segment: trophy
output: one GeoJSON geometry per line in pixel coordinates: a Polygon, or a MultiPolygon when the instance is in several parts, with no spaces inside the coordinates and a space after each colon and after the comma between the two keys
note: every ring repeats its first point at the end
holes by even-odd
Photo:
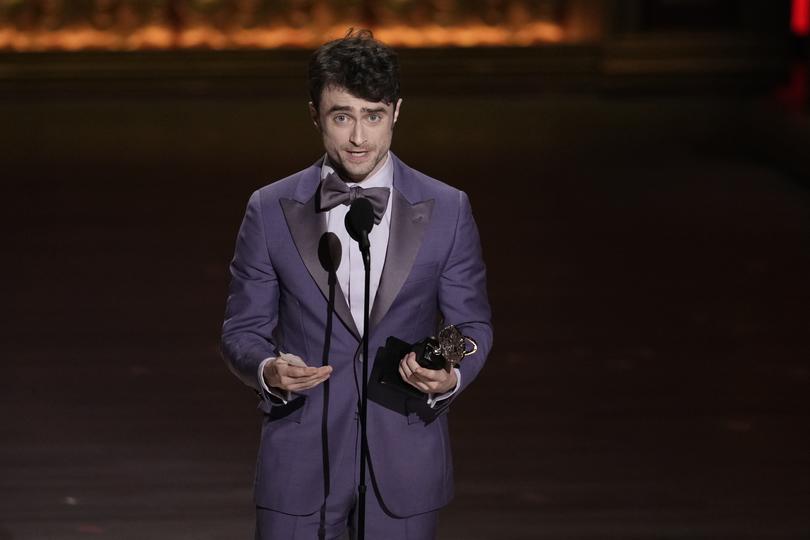
{"type": "Polygon", "coordinates": [[[399,372],[399,365],[402,358],[410,352],[414,352],[419,365],[432,370],[444,369],[449,373],[463,358],[478,351],[478,346],[474,339],[463,335],[454,325],[445,326],[435,337],[428,337],[415,344],[408,343],[393,336],[388,337],[384,347],[379,347],[370,379],[376,383],[369,386],[369,399],[391,410],[407,415],[410,409],[401,398],[387,392],[386,387],[396,390],[398,395],[405,394],[407,398],[416,398],[416,403],[424,404],[425,394],[402,379],[399,372]]]}
{"type": "Polygon", "coordinates": [[[449,372],[466,356],[473,354],[477,351],[478,346],[474,339],[467,336],[463,336],[455,326],[449,325],[440,330],[437,337],[429,337],[413,345],[412,350],[416,355],[416,359],[420,366],[435,370],[443,369],[449,372]],[[471,347],[468,351],[467,342],[471,347]]]}

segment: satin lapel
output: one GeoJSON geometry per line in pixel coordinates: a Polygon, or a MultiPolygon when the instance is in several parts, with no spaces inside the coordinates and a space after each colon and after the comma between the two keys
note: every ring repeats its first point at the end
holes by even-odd
{"type": "Polygon", "coordinates": [[[388,311],[410,272],[422,241],[425,230],[429,223],[434,203],[433,199],[411,205],[401,193],[395,189],[392,192],[392,216],[386,258],[377,292],[370,316],[370,324],[372,328],[381,321],[388,311]]]}
{"type": "MultiPolygon", "coordinates": [[[[321,236],[327,231],[325,214],[316,212],[316,198],[314,195],[309,201],[302,203],[292,199],[284,199],[280,201],[287,223],[298,251],[311,276],[318,286],[325,298],[328,298],[328,274],[322,266],[318,257],[318,249],[321,236]]],[[[360,338],[359,332],[355,324],[343,293],[337,283],[335,298],[335,312],[346,327],[356,338],[360,338]]]]}

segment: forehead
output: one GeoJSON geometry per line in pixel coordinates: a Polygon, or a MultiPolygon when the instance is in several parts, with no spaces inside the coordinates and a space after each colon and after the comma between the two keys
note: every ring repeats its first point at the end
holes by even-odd
{"type": "Polygon", "coordinates": [[[374,102],[363,99],[352,94],[343,87],[333,86],[328,86],[323,89],[320,99],[320,110],[325,112],[336,107],[354,111],[360,111],[364,109],[377,109],[381,108],[388,109],[392,108],[394,104],[386,104],[382,101],[374,102]]]}

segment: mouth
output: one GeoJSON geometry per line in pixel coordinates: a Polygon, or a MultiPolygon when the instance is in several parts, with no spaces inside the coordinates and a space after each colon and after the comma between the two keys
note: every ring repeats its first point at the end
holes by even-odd
{"type": "Polygon", "coordinates": [[[370,154],[370,150],[366,149],[367,150],[345,150],[349,161],[356,162],[361,162],[365,160],[370,154]]]}

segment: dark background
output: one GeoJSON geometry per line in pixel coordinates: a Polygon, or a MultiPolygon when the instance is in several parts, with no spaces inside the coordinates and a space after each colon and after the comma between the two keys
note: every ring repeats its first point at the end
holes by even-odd
{"type": "MultiPolygon", "coordinates": [[[[605,4],[611,30],[598,39],[523,48],[401,49],[404,102],[392,149],[408,164],[469,192],[482,236],[497,337],[487,368],[451,412],[458,497],[442,514],[440,539],[609,539],[797,539],[810,537],[810,445],[808,441],[810,330],[810,121],[807,92],[807,39],[790,33],[788,2],[662,2],[605,4]]],[[[252,481],[260,418],[254,394],[229,374],[217,350],[233,243],[247,198],[254,189],[303,168],[321,156],[320,140],[308,120],[304,83],[307,50],[7,52],[0,54],[0,174],[3,193],[3,375],[0,379],[0,539],[147,538],[227,539],[252,537],[252,481]]]]}

